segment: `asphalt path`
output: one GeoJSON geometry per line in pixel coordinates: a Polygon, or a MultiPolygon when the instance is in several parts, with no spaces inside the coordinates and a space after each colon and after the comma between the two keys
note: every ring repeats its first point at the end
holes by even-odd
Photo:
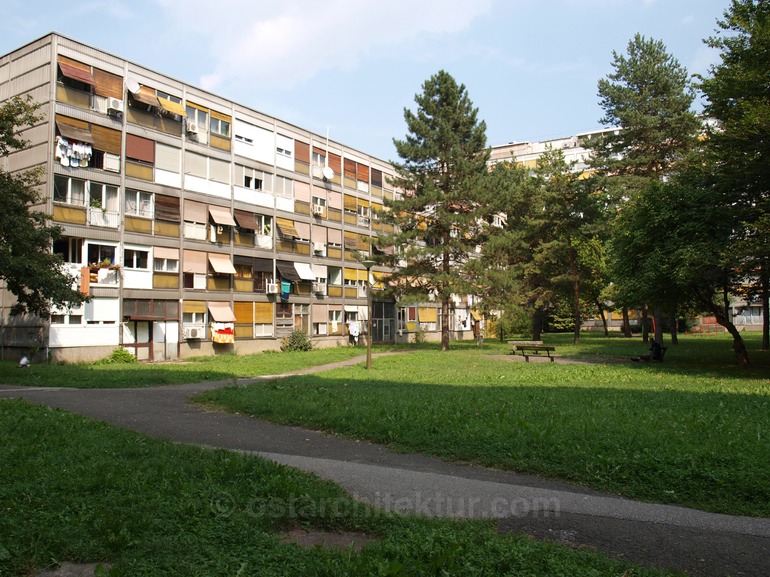
{"type": "Polygon", "coordinates": [[[188,401],[191,395],[213,388],[270,381],[290,375],[305,374],[363,362],[361,357],[349,361],[268,377],[135,389],[93,389],[41,388],[0,385],[0,398],[22,398],[32,403],[55,407],[145,434],[178,442],[250,453],[309,472],[340,485],[357,498],[392,512],[416,512],[429,516],[496,519],[500,531],[524,532],[536,538],[556,541],[576,547],[590,547],[630,562],[685,572],[689,575],[707,577],[766,577],[770,575],[770,519],[715,514],[677,506],[638,502],[564,482],[447,462],[425,455],[396,453],[383,446],[294,427],[276,425],[246,416],[209,411],[188,401]]]}

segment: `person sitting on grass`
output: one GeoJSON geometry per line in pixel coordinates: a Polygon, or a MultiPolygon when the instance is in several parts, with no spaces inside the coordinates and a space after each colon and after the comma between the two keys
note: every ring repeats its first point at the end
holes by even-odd
{"type": "Polygon", "coordinates": [[[661,344],[656,341],[655,338],[650,338],[650,350],[649,354],[646,354],[639,357],[632,357],[632,360],[637,362],[640,361],[654,361],[661,362],[663,359],[664,349],[661,344]]]}

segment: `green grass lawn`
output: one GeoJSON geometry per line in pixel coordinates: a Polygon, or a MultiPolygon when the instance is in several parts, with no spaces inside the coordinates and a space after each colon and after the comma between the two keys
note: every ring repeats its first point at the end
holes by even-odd
{"type": "Polygon", "coordinates": [[[378,358],[370,372],[359,366],[243,387],[222,389],[198,395],[197,401],[281,423],[292,424],[386,444],[399,451],[427,453],[447,459],[563,479],[638,499],[677,504],[730,514],[770,516],[770,374],[767,352],[759,351],[759,335],[746,334],[754,365],[746,370],[735,365],[729,339],[723,336],[686,336],[678,346],[669,346],[664,363],[631,363],[627,357],[645,352],[641,339],[603,338],[587,334],[579,347],[571,345],[568,335],[545,336],[563,357],[593,361],[572,364],[510,362],[508,344],[487,341],[483,348],[459,342],[447,353],[434,346],[417,348],[411,353],[378,358]]]}
{"type": "Polygon", "coordinates": [[[365,347],[336,347],[304,352],[268,352],[252,355],[238,355],[230,354],[193,358],[178,362],[149,364],[139,363],[112,363],[34,364],[26,369],[20,369],[17,362],[0,361],[0,383],[33,386],[87,388],[110,388],[143,387],[244,378],[283,373],[304,368],[348,359],[365,353],[365,347]]]}
{"type": "Polygon", "coordinates": [[[65,412],[27,404],[18,400],[0,400],[0,427],[4,437],[0,453],[0,576],[27,576],[63,561],[106,563],[96,574],[115,577],[168,576],[200,577],[389,575],[394,576],[500,576],[560,577],[589,576],[661,577],[663,572],[632,567],[592,551],[533,541],[525,536],[497,534],[491,522],[430,520],[381,513],[353,500],[336,485],[268,461],[231,452],[180,445],[148,437],[65,412]],[[296,528],[364,532],[375,539],[361,551],[303,548],[278,539],[283,531],[296,528]]]}

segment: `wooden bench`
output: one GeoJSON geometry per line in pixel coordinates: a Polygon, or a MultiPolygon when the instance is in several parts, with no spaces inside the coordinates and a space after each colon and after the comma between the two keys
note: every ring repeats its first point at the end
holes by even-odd
{"type": "Polygon", "coordinates": [[[551,352],[555,352],[555,346],[546,346],[541,344],[537,345],[527,344],[514,344],[512,347],[512,354],[520,354],[524,357],[526,362],[529,362],[529,357],[533,355],[539,355],[544,352],[552,363],[555,361],[555,357],[551,355],[551,352]]]}
{"type": "Polygon", "coordinates": [[[543,340],[533,340],[529,341],[525,340],[512,340],[507,343],[512,346],[511,353],[509,354],[516,354],[517,349],[515,348],[518,346],[543,346],[543,340]]]}

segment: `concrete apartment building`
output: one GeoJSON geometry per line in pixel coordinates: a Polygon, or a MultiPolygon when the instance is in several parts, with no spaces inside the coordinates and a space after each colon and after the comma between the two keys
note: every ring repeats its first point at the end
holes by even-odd
{"type": "MultiPolygon", "coordinates": [[[[280,339],[295,330],[305,330],[321,347],[348,343],[348,323],[357,323],[363,335],[369,310],[367,290],[372,279],[372,342],[406,341],[415,329],[440,330],[435,302],[402,308],[381,297],[387,270],[374,266],[369,276],[359,260],[372,252],[372,239],[386,227],[378,218],[385,200],[397,194],[387,182],[393,168],[385,161],[103,51],[52,32],[0,58],[0,104],[17,95],[31,95],[41,106],[42,121],[22,134],[31,146],[0,160],[3,169],[10,172],[43,166],[45,209],[64,233],[54,247],[91,301],[76,309],[54,310],[50,321],[9,316],[14,295],[0,289],[0,357],[14,360],[29,350],[57,361],[97,360],[121,345],[142,360],[157,361],[236,350],[243,354],[279,348],[280,339]]],[[[472,316],[466,302],[459,300],[454,337],[461,337],[472,316]]]]}

